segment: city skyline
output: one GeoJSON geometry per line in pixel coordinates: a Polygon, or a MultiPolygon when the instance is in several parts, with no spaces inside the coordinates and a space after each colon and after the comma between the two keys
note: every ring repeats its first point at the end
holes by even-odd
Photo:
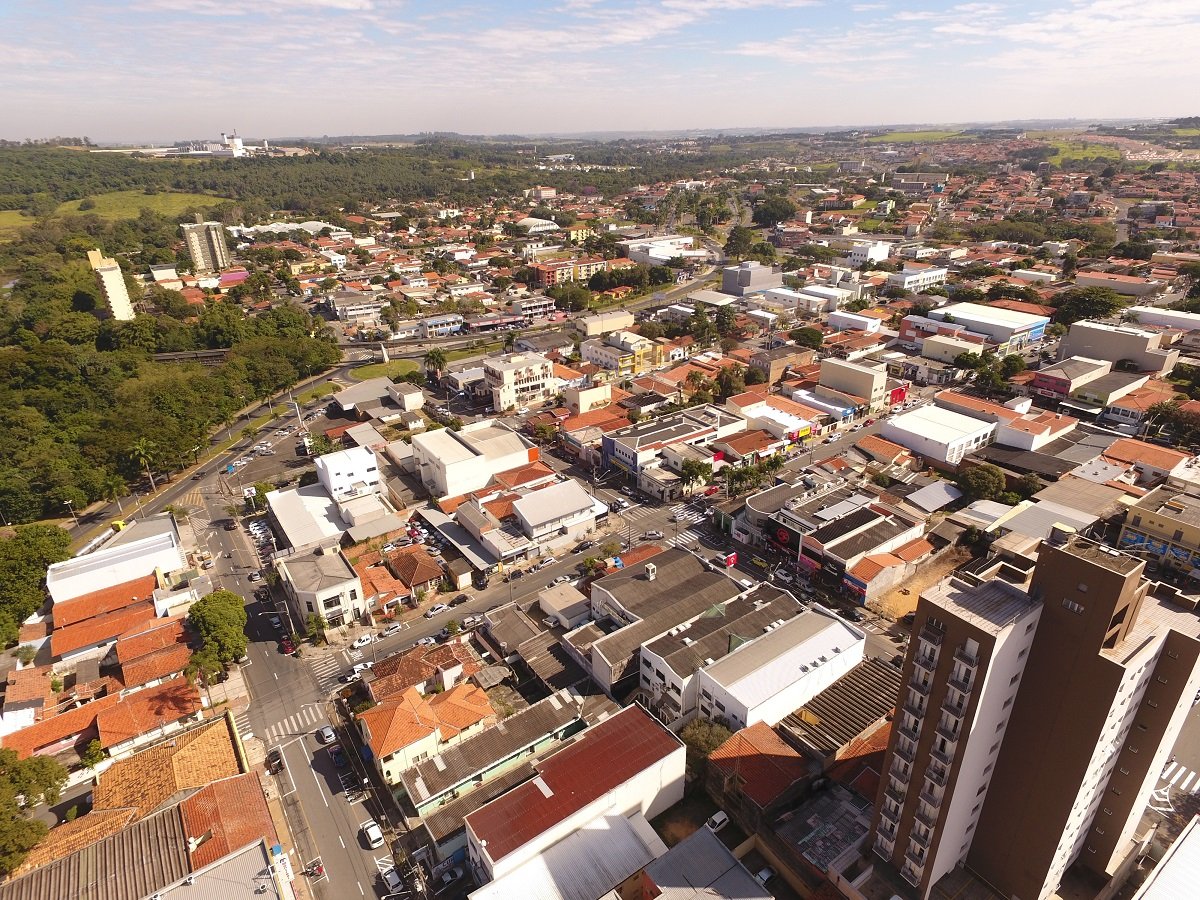
{"type": "Polygon", "coordinates": [[[587,0],[439,5],[423,0],[268,0],[247,8],[207,0],[137,0],[60,8],[22,1],[0,12],[0,52],[11,62],[0,79],[0,137],[12,140],[77,134],[101,143],[181,140],[237,129],[248,135],[305,136],[452,131],[475,134],[810,127],[1070,118],[1171,117],[1191,113],[1186,54],[1162,54],[1163,43],[1185,46],[1200,37],[1200,8],[1181,0],[1070,0],[1053,3],[856,2],[841,4],[811,0],[661,0],[655,4],[587,0]]]}

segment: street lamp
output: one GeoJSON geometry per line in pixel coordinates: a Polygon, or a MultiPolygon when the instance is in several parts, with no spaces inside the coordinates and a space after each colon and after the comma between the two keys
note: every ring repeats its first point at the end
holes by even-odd
{"type": "Polygon", "coordinates": [[[70,513],[74,522],[75,527],[78,528],[79,526],[79,521],[73,509],[73,505],[71,500],[68,499],[63,501],[70,513]]]}
{"type": "Polygon", "coordinates": [[[288,404],[294,408],[297,417],[298,427],[301,433],[306,432],[306,428],[302,417],[300,404],[294,400],[287,400],[288,404]]]}

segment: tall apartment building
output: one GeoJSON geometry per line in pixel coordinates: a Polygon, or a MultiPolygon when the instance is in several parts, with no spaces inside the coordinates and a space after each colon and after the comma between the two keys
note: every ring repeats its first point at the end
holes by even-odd
{"type": "Polygon", "coordinates": [[[181,226],[187,248],[193,264],[193,269],[197,274],[219,271],[230,266],[230,259],[225,237],[224,226],[218,222],[203,222],[205,223],[185,224],[181,226]]]}
{"type": "Polygon", "coordinates": [[[136,317],[122,271],[115,259],[104,257],[99,249],[88,251],[88,261],[95,274],[109,310],[113,318],[120,321],[131,321],[136,317]]]}
{"type": "Polygon", "coordinates": [[[1057,890],[1072,865],[1101,881],[1109,878],[1132,847],[1131,838],[1200,684],[1200,622],[1194,613],[1149,596],[1143,561],[1057,528],[1041,548],[1028,593],[998,581],[977,585],[951,580],[922,595],[918,605],[897,722],[889,747],[872,841],[876,854],[890,860],[925,898],[942,875],[961,863],[1003,896],[1041,900],[1057,890]]]}
{"type": "Polygon", "coordinates": [[[557,391],[557,383],[553,371],[553,363],[541,355],[530,353],[515,353],[486,360],[484,366],[485,382],[492,392],[494,409],[499,412],[533,403],[541,403],[553,398],[557,391]]]}

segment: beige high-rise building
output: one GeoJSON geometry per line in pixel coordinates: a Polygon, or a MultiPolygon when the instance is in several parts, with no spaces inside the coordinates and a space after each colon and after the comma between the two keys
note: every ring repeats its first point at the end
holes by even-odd
{"type": "Polygon", "coordinates": [[[115,259],[104,257],[100,249],[88,251],[88,261],[94,272],[111,315],[115,320],[130,321],[135,318],[135,313],[121,269],[115,259]]]}
{"type": "Polygon", "coordinates": [[[224,226],[218,222],[202,222],[204,223],[186,224],[181,225],[189,254],[192,260],[194,272],[198,274],[203,273],[217,272],[230,266],[230,259],[225,237],[224,226]]]}
{"type": "Polygon", "coordinates": [[[951,579],[921,595],[896,718],[870,843],[925,899],[942,876],[960,864],[1004,897],[1041,900],[1054,894],[1073,869],[1093,884],[1105,884],[1134,848],[1132,837],[1186,718],[1200,680],[1200,622],[1195,613],[1149,595],[1142,561],[1056,527],[1042,547],[1028,592],[996,580],[978,585],[951,579]]]}

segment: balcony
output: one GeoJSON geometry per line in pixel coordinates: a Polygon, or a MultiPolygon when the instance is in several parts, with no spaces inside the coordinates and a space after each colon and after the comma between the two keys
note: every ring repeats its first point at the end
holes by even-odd
{"type": "Polygon", "coordinates": [[[903,804],[906,796],[906,791],[898,789],[892,784],[890,784],[885,790],[885,796],[891,799],[898,804],[903,804]]]}
{"type": "Polygon", "coordinates": [[[905,741],[898,741],[895,748],[895,752],[896,756],[910,764],[915,761],[915,746],[905,741]]]}
{"type": "Polygon", "coordinates": [[[911,727],[903,723],[898,726],[898,730],[901,735],[914,743],[918,741],[919,734],[916,728],[911,727]]]}
{"type": "Polygon", "coordinates": [[[918,706],[913,703],[911,699],[905,701],[902,709],[919,721],[925,716],[926,709],[918,706]]]}
{"type": "Polygon", "coordinates": [[[973,670],[978,666],[978,656],[969,654],[965,648],[960,646],[954,653],[954,658],[968,667],[973,670]]]}
{"type": "Polygon", "coordinates": [[[948,694],[942,703],[941,710],[956,719],[960,720],[964,717],[965,711],[965,703],[952,701],[948,694]]]}
{"type": "Polygon", "coordinates": [[[928,684],[924,684],[914,678],[908,685],[911,690],[923,696],[928,697],[930,689],[928,684]]]}
{"type": "MultiPolygon", "coordinates": [[[[924,854],[915,848],[911,845],[906,849],[905,856],[907,861],[917,873],[918,880],[920,877],[920,873],[923,868],[924,862],[924,854]]],[[[906,865],[906,868],[910,866],[906,865]]]]}
{"type": "Polygon", "coordinates": [[[932,837],[931,835],[922,835],[917,829],[913,829],[910,834],[910,841],[923,849],[928,850],[932,837]]]}
{"type": "Polygon", "coordinates": [[[953,759],[953,750],[943,751],[934,746],[930,748],[930,754],[933,759],[947,767],[951,766],[953,759]]]}
{"type": "Polygon", "coordinates": [[[920,800],[936,810],[940,805],[942,798],[925,788],[919,795],[920,800]]]}
{"type": "Polygon", "coordinates": [[[919,652],[914,655],[914,665],[930,673],[934,671],[937,662],[937,658],[935,654],[919,652]]]}
{"type": "Polygon", "coordinates": [[[913,867],[906,863],[900,871],[905,880],[914,886],[920,886],[921,874],[919,869],[913,867]]]}
{"type": "MultiPolygon", "coordinates": [[[[948,771],[946,767],[941,765],[931,765],[926,768],[925,776],[930,782],[940,788],[945,787],[948,775],[948,771]]],[[[947,761],[946,765],[950,765],[947,761]]]]}
{"type": "Polygon", "coordinates": [[[969,680],[958,678],[952,674],[947,680],[949,686],[964,694],[969,694],[971,690],[971,685],[969,680]]]}
{"type": "Polygon", "coordinates": [[[930,628],[929,626],[924,626],[919,633],[919,639],[930,644],[935,647],[940,647],[944,638],[944,632],[930,628]]]}
{"type": "Polygon", "coordinates": [[[936,731],[937,735],[941,736],[949,743],[956,743],[959,739],[959,732],[947,724],[939,722],[936,731]]]}
{"type": "MultiPolygon", "coordinates": [[[[932,830],[936,827],[937,821],[937,815],[936,811],[928,811],[924,806],[919,806],[915,815],[916,820],[926,827],[932,830]]],[[[922,846],[928,846],[927,843],[922,846]]]]}

